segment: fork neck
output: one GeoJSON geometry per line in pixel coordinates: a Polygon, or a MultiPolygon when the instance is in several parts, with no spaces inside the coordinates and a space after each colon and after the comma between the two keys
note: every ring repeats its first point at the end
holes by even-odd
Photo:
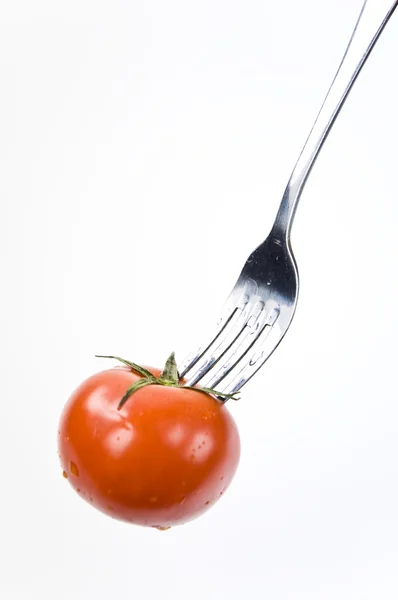
{"type": "Polygon", "coordinates": [[[398,4],[398,0],[365,0],[357,22],[342,61],[306,142],[292,173],[283,196],[272,230],[273,236],[282,242],[289,243],[291,227],[302,191],[312,168],[321,149],[355,81],[380,35],[398,4]]]}

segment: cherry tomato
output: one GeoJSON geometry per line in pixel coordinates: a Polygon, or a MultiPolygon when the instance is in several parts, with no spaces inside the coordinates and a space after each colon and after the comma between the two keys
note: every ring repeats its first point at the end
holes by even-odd
{"type": "MultiPolygon", "coordinates": [[[[118,409],[119,402],[128,388],[141,377],[128,368],[118,367],[97,373],[81,384],[68,401],[61,417],[58,437],[60,458],[64,477],[81,497],[101,511],[114,518],[136,524],[164,529],[183,523],[199,516],[217,502],[230,484],[239,463],[240,445],[238,430],[225,405],[213,396],[197,390],[163,385],[148,385],[139,389],[118,409]]],[[[149,369],[157,378],[160,371],[149,369]]]]}

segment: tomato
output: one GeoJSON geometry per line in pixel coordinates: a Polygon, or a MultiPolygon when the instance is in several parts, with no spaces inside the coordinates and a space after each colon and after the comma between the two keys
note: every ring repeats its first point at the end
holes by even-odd
{"type": "MultiPolygon", "coordinates": [[[[198,390],[170,385],[148,385],[137,390],[119,407],[120,400],[131,386],[142,377],[125,366],[99,372],[82,383],[67,402],[61,417],[58,435],[60,461],[64,476],[77,493],[94,507],[114,518],[136,524],[164,529],[183,523],[199,516],[217,502],[231,483],[239,462],[240,446],[238,430],[224,403],[209,394],[198,390]]],[[[159,377],[159,370],[148,369],[155,377],[159,377]]]]}

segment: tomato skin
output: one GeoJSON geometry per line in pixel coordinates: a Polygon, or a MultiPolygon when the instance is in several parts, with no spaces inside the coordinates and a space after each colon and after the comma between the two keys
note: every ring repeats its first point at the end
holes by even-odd
{"type": "MultiPolygon", "coordinates": [[[[210,395],[198,391],[159,385],[149,385],[136,391],[118,411],[118,403],[126,391],[139,377],[129,369],[118,367],[94,375],[81,384],[68,401],[61,416],[58,439],[61,465],[70,484],[84,499],[103,512],[114,518],[141,525],[166,528],[189,521],[206,511],[219,499],[231,482],[239,463],[240,445],[238,430],[225,405],[210,395]]],[[[150,369],[157,377],[160,371],[150,369]]]]}

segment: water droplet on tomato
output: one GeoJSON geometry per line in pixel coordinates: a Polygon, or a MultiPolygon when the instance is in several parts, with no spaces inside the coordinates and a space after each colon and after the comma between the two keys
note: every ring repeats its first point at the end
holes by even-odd
{"type": "Polygon", "coordinates": [[[77,466],[72,460],[70,463],[70,470],[73,475],[77,477],[79,476],[79,471],[77,466]]]}
{"type": "Polygon", "coordinates": [[[63,471],[63,474],[62,472],[63,477],[67,479],[68,477],[67,473],[65,472],[67,471],[63,471]]]}

